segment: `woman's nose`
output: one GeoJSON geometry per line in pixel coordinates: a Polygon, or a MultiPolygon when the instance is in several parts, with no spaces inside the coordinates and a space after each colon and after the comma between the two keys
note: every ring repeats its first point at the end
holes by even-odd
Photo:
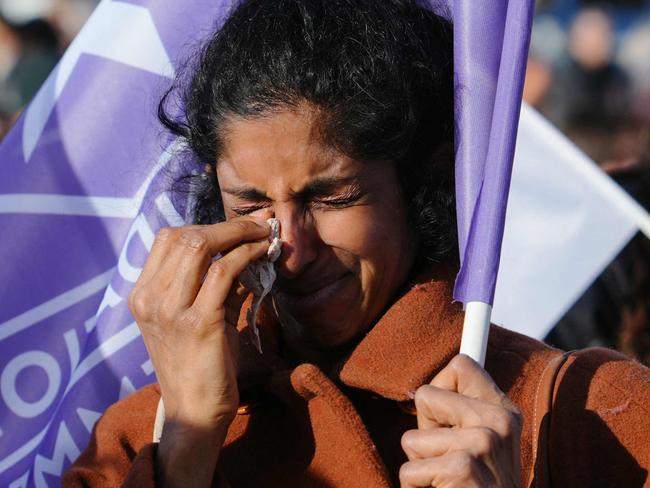
{"type": "Polygon", "coordinates": [[[281,276],[290,279],[297,277],[311,264],[315,261],[318,253],[317,246],[318,239],[314,223],[310,215],[291,209],[275,208],[275,218],[280,221],[280,235],[282,242],[282,252],[276,264],[276,269],[281,276]]]}

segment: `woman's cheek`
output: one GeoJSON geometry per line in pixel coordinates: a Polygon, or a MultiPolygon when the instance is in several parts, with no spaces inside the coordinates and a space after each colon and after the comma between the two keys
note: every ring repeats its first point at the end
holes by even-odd
{"type": "Polygon", "coordinates": [[[320,238],[327,246],[345,250],[359,257],[363,257],[373,253],[377,246],[385,245],[384,240],[389,237],[385,231],[381,216],[370,207],[366,206],[356,206],[343,209],[322,211],[315,213],[314,217],[320,238]]]}

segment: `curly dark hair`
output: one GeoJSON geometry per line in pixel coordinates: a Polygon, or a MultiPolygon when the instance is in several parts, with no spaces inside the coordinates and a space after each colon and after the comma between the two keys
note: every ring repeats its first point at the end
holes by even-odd
{"type": "Polygon", "coordinates": [[[437,263],[457,254],[455,215],[453,157],[453,36],[450,22],[411,0],[245,0],[237,7],[165,94],[159,105],[159,119],[172,133],[182,138],[201,163],[213,168],[201,177],[207,184],[190,184],[196,203],[193,214],[196,223],[212,223],[225,219],[214,169],[222,146],[221,128],[228,117],[256,118],[306,102],[318,109],[323,140],[342,153],[369,164],[379,160],[393,162],[409,209],[409,217],[418,239],[418,254],[437,263]],[[172,116],[172,107],[184,107],[181,117],[172,116]]]}

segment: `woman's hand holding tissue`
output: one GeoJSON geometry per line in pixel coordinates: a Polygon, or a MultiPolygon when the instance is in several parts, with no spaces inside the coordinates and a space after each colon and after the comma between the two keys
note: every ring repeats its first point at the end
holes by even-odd
{"type": "Polygon", "coordinates": [[[266,214],[259,217],[242,217],[212,225],[162,229],[158,234],[143,270],[129,298],[129,306],[139,326],[155,369],[165,407],[165,424],[156,459],[157,476],[165,487],[180,484],[199,486],[211,482],[219,449],[238,407],[239,397],[236,378],[238,349],[236,325],[246,292],[236,279],[248,265],[268,253],[271,228],[265,221],[271,216],[266,214]]]}

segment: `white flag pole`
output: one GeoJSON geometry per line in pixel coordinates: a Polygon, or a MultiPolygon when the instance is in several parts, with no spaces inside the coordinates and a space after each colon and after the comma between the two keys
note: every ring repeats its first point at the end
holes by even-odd
{"type": "Polygon", "coordinates": [[[460,350],[460,354],[466,354],[477,362],[480,366],[484,366],[488,338],[490,326],[490,321],[492,309],[492,305],[482,302],[475,301],[466,303],[464,322],[460,350]]]}

